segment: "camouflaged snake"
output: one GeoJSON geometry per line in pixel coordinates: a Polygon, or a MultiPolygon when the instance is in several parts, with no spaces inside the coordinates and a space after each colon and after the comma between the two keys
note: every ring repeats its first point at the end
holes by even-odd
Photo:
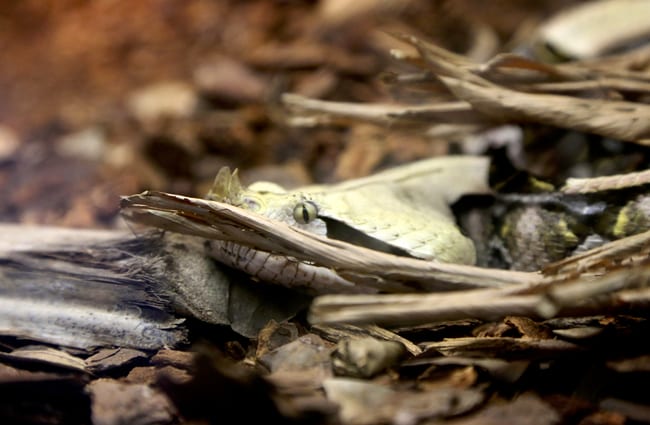
{"type": "MultiPolygon", "coordinates": [[[[489,158],[476,156],[446,156],[419,161],[362,178],[331,185],[316,185],[286,190],[274,183],[258,182],[246,187],[241,185],[236,171],[231,173],[226,166],[220,170],[207,199],[231,204],[308,231],[381,251],[424,259],[473,265],[476,257],[474,245],[457,227],[449,206],[465,193],[485,193],[489,191],[487,180],[489,158]]],[[[260,280],[295,287],[301,287],[323,292],[336,292],[343,288],[349,291],[355,285],[331,270],[227,241],[213,240],[208,242],[210,254],[223,263],[243,271],[260,280]]]]}

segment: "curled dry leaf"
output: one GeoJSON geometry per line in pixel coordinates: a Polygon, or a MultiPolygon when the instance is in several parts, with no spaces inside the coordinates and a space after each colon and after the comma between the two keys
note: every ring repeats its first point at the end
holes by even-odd
{"type": "Polygon", "coordinates": [[[621,101],[582,99],[567,96],[523,93],[492,85],[480,85],[469,81],[446,77],[440,77],[450,90],[460,99],[468,102],[477,110],[499,121],[521,121],[534,122],[586,132],[598,134],[606,137],[645,144],[650,144],[650,105],[621,101]]]}

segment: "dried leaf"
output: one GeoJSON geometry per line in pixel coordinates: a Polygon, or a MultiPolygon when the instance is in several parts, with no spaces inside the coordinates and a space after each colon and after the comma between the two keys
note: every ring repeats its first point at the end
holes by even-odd
{"type": "Polygon", "coordinates": [[[10,362],[33,364],[39,364],[45,366],[56,368],[60,368],[80,372],[87,372],[86,363],[80,358],[72,355],[64,351],[44,346],[25,346],[8,353],[0,353],[0,358],[10,362]]]}
{"type": "Polygon", "coordinates": [[[102,349],[95,354],[85,359],[85,363],[89,371],[96,373],[105,372],[112,369],[121,368],[132,364],[138,360],[141,360],[147,358],[147,354],[141,351],[125,348],[115,348],[111,349],[102,349]]]}
{"type": "Polygon", "coordinates": [[[526,360],[507,361],[502,359],[494,358],[481,358],[456,356],[446,357],[431,357],[422,356],[422,357],[404,361],[401,366],[407,368],[412,366],[431,365],[435,367],[472,366],[482,370],[486,371],[494,378],[505,382],[512,383],[516,382],[528,368],[530,361],[526,360]]]}
{"type": "Polygon", "coordinates": [[[331,369],[331,365],[330,354],[333,349],[330,344],[325,342],[321,338],[314,334],[306,334],[291,342],[281,346],[263,355],[258,361],[272,372],[287,371],[300,371],[314,369],[322,370],[328,373],[331,369]]]}
{"type": "Polygon", "coordinates": [[[317,333],[327,340],[337,343],[345,338],[364,337],[369,336],[383,340],[396,342],[404,346],[409,353],[413,355],[419,355],[422,351],[418,346],[409,340],[393,332],[375,325],[368,325],[361,327],[348,324],[339,324],[331,326],[321,325],[312,325],[312,331],[317,333]]]}
{"type": "Polygon", "coordinates": [[[461,337],[438,342],[422,343],[425,352],[439,352],[445,356],[476,357],[497,357],[508,359],[524,359],[554,357],[563,354],[574,353],[583,349],[577,345],[564,341],[550,339],[538,340],[503,337],[461,337]]]}
{"type": "Polygon", "coordinates": [[[295,340],[299,337],[299,329],[295,324],[286,322],[281,323],[271,320],[267,324],[259,333],[257,339],[257,347],[255,356],[258,360],[268,353],[278,348],[295,340]]]}
{"type": "Polygon", "coordinates": [[[470,81],[447,77],[440,77],[450,90],[460,99],[469,103],[477,110],[499,121],[516,120],[534,122],[598,134],[606,137],[644,144],[650,144],[650,105],[621,101],[581,99],[566,96],[523,93],[492,85],[481,85],[470,81]]]}

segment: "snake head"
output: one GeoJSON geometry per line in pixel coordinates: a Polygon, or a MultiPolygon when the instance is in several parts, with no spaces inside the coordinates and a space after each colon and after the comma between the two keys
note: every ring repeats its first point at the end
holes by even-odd
{"type": "Polygon", "coordinates": [[[241,195],[243,189],[240,182],[237,168],[232,173],[227,166],[220,169],[216,176],[212,186],[205,199],[235,204],[241,195]]]}

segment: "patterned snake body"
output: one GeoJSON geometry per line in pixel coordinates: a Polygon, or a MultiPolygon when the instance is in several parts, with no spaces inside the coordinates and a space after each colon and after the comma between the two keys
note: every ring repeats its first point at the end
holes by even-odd
{"type": "MultiPolygon", "coordinates": [[[[251,210],[268,217],[317,234],[345,241],[377,250],[429,260],[467,264],[474,264],[476,257],[473,241],[463,235],[456,225],[449,206],[465,193],[487,193],[488,159],[483,157],[462,156],[451,156],[430,159],[385,171],[374,175],[333,185],[308,186],[288,191],[273,183],[257,182],[246,188],[241,185],[236,172],[223,168],[218,174],[207,198],[251,210]]],[[[222,262],[243,271],[260,280],[295,287],[304,287],[321,292],[336,292],[344,289],[349,292],[353,284],[332,270],[239,245],[232,242],[213,240],[208,243],[212,255],[222,262]]]]}

